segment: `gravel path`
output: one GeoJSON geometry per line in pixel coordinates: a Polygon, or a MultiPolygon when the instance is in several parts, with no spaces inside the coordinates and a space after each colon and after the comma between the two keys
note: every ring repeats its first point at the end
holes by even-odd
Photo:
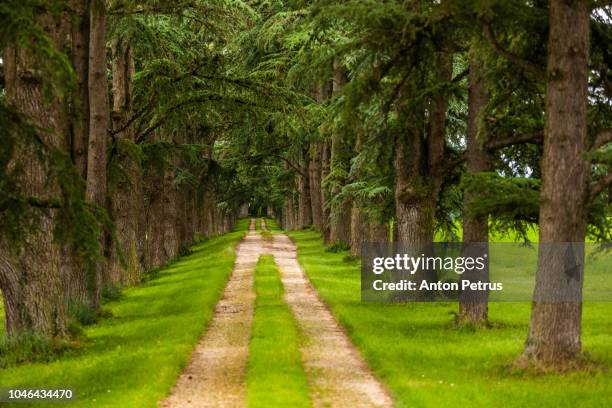
{"type": "MultiPolygon", "coordinates": [[[[245,379],[254,303],[253,272],[259,256],[263,254],[272,254],[279,269],[285,290],[285,299],[294,314],[305,339],[301,350],[303,363],[309,379],[311,396],[314,407],[392,407],[392,401],[384,386],[375,378],[358,352],[314,289],[298,263],[296,247],[285,234],[275,234],[272,241],[266,241],[255,230],[255,220],[252,219],[248,234],[237,248],[237,257],[234,269],[221,300],[217,305],[211,324],[193,353],[190,363],[178,380],[170,396],[161,403],[161,407],[246,407],[246,392],[245,379]]],[[[262,229],[268,229],[262,219],[262,229]]]]}
{"type": "Polygon", "coordinates": [[[272,246],[272,253],[281,272],[281,277],[285,290],[285,299],[293,313],[306,339],[305,344],[301,349],[303,362],[311,385],[311,397],[314,407],[392,407],[392,401],[386,389],[373,375],[360,355],[327,307],[317,294],[297,261],[297,253],[295,245],[285,234],[276,234],[272,246]]]}
{"type": "Polygon", "coordinates": [[[234,268],[222,298],[216,306],[215,314],[203,337],[197,346],[187,367],[179,378],[169,397],[161,403],[161,407],[246,407],[246,394],[245,379],[255,297],[253,286],[254,268],[263,249],[263,240],[260,234],[255,232],[255,221],[251,220],[249,231],[244,239],[236,248],[237,255],[234,268]]]}

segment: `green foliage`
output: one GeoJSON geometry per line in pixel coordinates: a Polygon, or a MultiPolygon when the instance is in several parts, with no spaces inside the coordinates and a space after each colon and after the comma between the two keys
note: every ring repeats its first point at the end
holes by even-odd
{"type": "Polygon", "coordinates": [[[97,311],[87,302],[80,301],[76,301],[69,304],[68,308],[68,312],[69,318],[80,325],[85,326],[93,324],[97,322],[99,317],[97,311]]]}
{"type": "Polygon", "coordinates": [[[477,215],[493,216],[494,222],[492,227],[493,231],[500,233],[513,231],[526,240],[530,225],[537,224],[539,212],[539,190],[540,182],[536,179],[503,177],[495,173],[472,173],[463,175],[461,182],[461,186],[464,190],[476,195],[478,199],[472,201],[470,207],[464,210],[477,215]]]}
{"type": "Polygon", "coordinates": [[[67,5],[66,1],[43,2],[38,0],[5,0],[0,5],[0,49],[4,49],[8,46],[16,46],[34,58],[36,67],[31,67],[40,70],[41,77],[50,78],[44,84],[47,97],[55,96],[61,100],[74,89],[76,83],[71,65],[68,56],[56,47],[41,23],[41,16],[46,14],[52,18],[59,20],[64,12],[67,5]]]}
{"type": "Polygon", "coordinates": [[[123,289],[122,285],[116,284],[113,285],[109,284],[103,287],[102,292],[102,296],[104,300],[109,301],[116,301],[121,299],[123,294],[123,289]]]}
{"type": "Polygon", "coordinates": [[[350,248],[349,244],[348,244],[344,242],[336,242],[326,247],[326,252],[335,253],[343,252],[344,251],[348,251],[350,248]]]}

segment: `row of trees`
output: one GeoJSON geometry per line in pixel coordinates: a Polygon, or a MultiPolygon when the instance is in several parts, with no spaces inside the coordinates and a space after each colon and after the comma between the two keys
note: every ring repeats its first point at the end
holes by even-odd
{"type": "MultiPolygon", "coordinates": [[[[0,97],[0,288],[4,300],[8,335],[29,332],[44,336],[65,337],[72,308],[98,310],[103,289],[140,282],[146,272],[178,254],[199,235],[207,236],[227,230],[245,202],[258,214],[270,207],[286,228],[315,227],[332,249],[350,248],[356,256],[363,241],[393,241],[428,244],[439,233],[468,242],[486,242],[491,234],[511,231],[525,237],[530,226],[538,225],[541,243],[610,240],[612,89],[611,7],[603,1],[406,1],[320,0],[312,1],[148,0],[136,1],[68,0],[53,2],[11,0],[0,3],[1,92],[0,97]]],[[[581,285],[566,281],[558,257],[541,250],[529,337],[521,365],[567,366],[580,360],[581,285]],[[551,291],[574,302],[549,302],[551,291]]],[[[486,299],[463,297],[458,321],[481,325],[489,319],[486,299]]]]}
{"type": "Polygon", "coordinates": [[[235,56],[224,40],[242,27],[244,11],[221,2],[134,2],[91,0],[44,1],[4,1],[0,6],[1,87],[0,92],[0,231],[0,289],[4,304],[6,336],[32,335],[60,339],[70,337],[71,320],[78,319],[83,323],[96,319],[104,292],[142,281],[149,272],[185,251],[198,238],[226,232],[230,229],[241,205],[225,197],[220,186],[232,184],[231,169],[222,166],[214,144],[228,132],[239,112],[257,109],[251,100],[255,89],[236,81],[228,68],[235,56]]]}
{"type": "MultiPolygon", "coordinates": [[[[269,76],[313,98],[304,114],[271,119],[268,125],[278,136],[273,140],[263,138],[259,144],[237,142],[235,151],[249,154],[270,180],[252,194],[270,204],[284,227],[296,229],[314,225],[331,248],[349,248],[357,255],[363,242],[384,241],[431,243],[437,231],[452,239],[462,236],[464,242],[487,242],[491,232],[514,232],[525,238],[530,227],[538,225],[541,245],[530,329],[524,352],[516,364],[565,368],[581,360],[582,270],[577,281],[567,279],[563,256],[546,249],[548,243],[583,243],[586,238],[609,242],[611,235],[610,211],[612,176],[610,169],[612,110],[611,70],[612,64],[612,23],[610,7],[603,2],[553,0],[534,2],[397,1],[377,2],[324,0],[270,5],[254,30],[257,40],[251,63],[259,74],[269,76]]],[[[486,299],[467,295],[461,299],[458,321],[481,325],[489,319],[486,299]]]]}

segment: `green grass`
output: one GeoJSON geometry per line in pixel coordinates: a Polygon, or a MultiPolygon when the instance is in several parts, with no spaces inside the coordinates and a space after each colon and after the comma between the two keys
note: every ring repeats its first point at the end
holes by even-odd
{"type": "Polygon", "coordinates": [[[49,363],[25,364],[0,371],[0,387],[69,387],[75,389],[76,401],[69,406],[82,407],[102,406],[115,407],[152,407],[169,392],[179,374],[186,364],[194,347],[213,314],[215,306],[221,295],[235,259],[234,247],[243,236],[249,220],[240,220],[234,232],[207,240],[193,247],[193,253],[178,260],[160,271],[158,277],[138,287],[127,289],[120,300],[107,305],[114,316],[84,329],[88,340],[80,349],[73,350],[49,363]]]}
{"type": "MultiPolygon", "coordinates": [[[[474,331],[454,328],[452,321],[458,305],[451,303],[379,304],[360,304],[360,266],[358,261],[344,262],[346,252],[336,253],[326,252],[317,232],[309,231],[288,232],[298,245],[298,258],[314,285],[380,379],[388,385],[399,407],[438,407],[443,406],[498,407],[595,407],[612,406],[612,373],[603,370],[590,373],[582,372],[563,375],[554,374],[542,375],[512,373],[506,368],[522,350],[527,333],[530,314],[530,302],[490,303],[490,316],[493,328],[474,331]]],[[[608,368],[612,367],[612,302],[585,303],[583,321],[583,347],[593,359],[608,368]]]]}
{"type": "Polygon", "coordinates": [[[280,232],[281,230],[275,220],[270,218],[265,218],[265,219],[267,230],[260,229],[261,223],[262,218],[258,218],[257,220],[258,230],[264,239],[268,240],[272,240],[272,236],[275,234],[280,232]]]}
{"type": "Polygon", "coordinates": [[[277,223],[275,219],[266,217],[265,219],[267,227],[272,233],[277,233],[281,232],[281,229],[277,223]]]}
{"type": "Polygon", "coordinates": [[[247,376],[247,394],[249,407],[310,407],[307,379],[303,369],[299,347],[299,335],[295,320],[283,298],[283,289],[278,270],[271,256],[261,256],[255,270],[255,288],[257,296],[256,300],[247,376]]]}

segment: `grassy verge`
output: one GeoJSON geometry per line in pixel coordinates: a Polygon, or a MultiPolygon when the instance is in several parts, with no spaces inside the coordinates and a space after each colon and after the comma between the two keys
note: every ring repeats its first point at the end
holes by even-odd
{"type": "Polygon", "coordinates": [[[281,228],[278,225],[275,219],[266,217],[265,220],[268,230],[273,233],[277,233],[281,232],[281,228]]]}
{"type": "Polygon", "coordinates": [[[271,241],[274,234],[279,233],[281,230],[275,220],[270,218],[265,218],[265,222],[266,224],[267,230],[261,230],[260,232],[263,238],[267,240],[271,241]]]}
{"type": "MultiPolygon", "coordinates": [[[[152,407],[169,392],[177,377],[186,364],[193,349],[213,314],[214,307],[221,295],[235,259],[234,247],[243,236],[249,220],[240,220],[234,232],[207,240],[193,247],[193,253],[178,260],[160,271],[158,277],[138,287],[127,289],[121,299],[108,305],[113,316],[85,329],[87,341],[82,348],[74,350],[49,363],[25,364],[0,371],[0,387],[69,387],[75,389],[76,401],[69,406],[82,407],[100,406],[117,407],[152,407]]],[[[22,408],[28,404],[18,404],[22,408]]]]}
{"type": "Polygon", "coordinates": [[[247,377],[248,407],[310,407],[307,379],[303,369],[299,347],[299,335],[294,318],[283,299],[283,287],[279,276],[279,272],[271,256],[262,256],[257,264],[255,272],[255,287],[257,296],[256,301],[247,377]]]}
{"type": "MultiPolygon", "coordinates": [[[[510,373],[506,368],[521,351],[527,334],[530,311],[530,303],[506,302],[490,303],[490,314],[493,328],[476,331],[454,328],[451,322],[458,305],[450,303],[422,303],[403,305],[360,303],[360,266],[358,261],[344,262],[346,252],[334,253],[326,252],[317,232],[310,231],[288,232],[298,245],[298,258],[314,285],[337,317],[379,378],[389,386],[399,407],[475,406],[538,407],[593,407],[612,406],[612,373],[606,372],[536,375],[525,373],[510,373]]],[[[593,359],[608,367],[612,367],[612,303],[585,303],[583,321],[583,346],[593,359]]]]}

